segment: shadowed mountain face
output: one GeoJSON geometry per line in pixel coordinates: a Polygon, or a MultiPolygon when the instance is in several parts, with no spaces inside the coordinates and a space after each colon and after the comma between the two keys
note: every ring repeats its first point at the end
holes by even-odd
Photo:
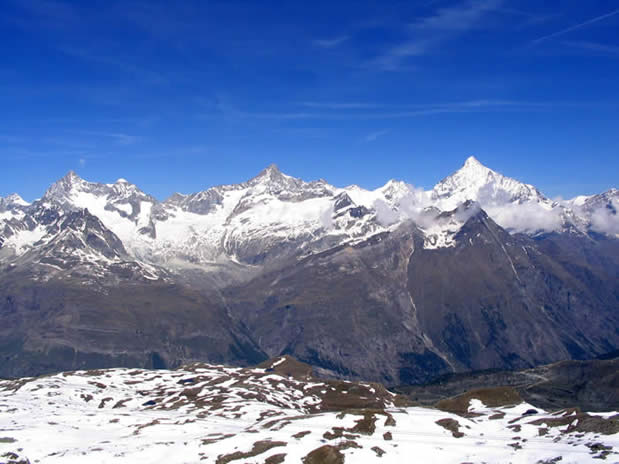
{"type": "MultiPolygon", "coordinates": [[[[616,267],[599,262],[587,263],[561,255],[562,259],[544,252],[548,239],[533,240],[525,236],[508,234],[482,212],[468,220],[456,236],[457,245],[453,249],[417,250],[410,261],[408,288],[417,308],[422,331],[432,338],[438,348],[448,353],[454,364],[461,369],[478,369],[491,367],[520,368],[559,359],[582,358],[612,350],[617,342],[618,302],[615,281],[616,267]],[[583,282],[582,276],[587,274],[589,282],[583,282]]],[[[588,242],[581,238],[576,241],[588,242]]]]}
{"type": "Polygon", "coordinates": [[[494,223],[482,210],[467,221],[455,238],[458,244],[454,248],[424,249],[422,235],[411,223],[392,233],[352,247],[343,247],[308,258],[282,271],[273,271],[229,292],[228,300],[238,301],[232,308],[236,317],[243,320],[267,354],[285,353],[322,368],[331,374],[380,380],[389,384],[423,382],[443,372],[498,368],[517,369],[564,359],[583,359],[613,350],[619,341],[616,284],[614,279],[616,267],[602,265],[583,267],[581,262],[559,261],[543,252],[544,240],[509,234],[494,223]],[[590,283],[580,280],[583,273],[589,274],[590,283]]]}
{"type": "Polygon", "coordinates": [[[223,362],[244,365],[287,353],[316,367],[319,374],[381,381],[391,385],[422,382],[442,374],[488,368],[519,369],[565,359],[585,359],[618,349],[619,343],[619,240],[616,235],[618,191],[557,203],[546,198],[536,189],[490,170],[471,157],[460,171],[442,181],[431,192],[421,192],[395,180],[372,192],[355,187],[336,188],[323,181],[307,182],[287,176],[272,166],[247,183],[212,188],[192,195],[175,195],[162,203],[122,179],[113,184],[90,183],[71,173],[51,187],[43,198],[29,205],[16,195],[0,200],[0,376],[23,376],[70,369],[117,366],[162,367],[193,361],[223,362]]]}
{"type": "Polygon", "coordinates": [[[230,319],[220,301],[211,300],[189,288],[162,282],[134,282],[124,279],[120,284],[107,287],[89,287],[89,282],[77,277],[70,280],[31,281],[32,277],[16,271],[3,276],[0,282],[0,291],[4,298],[0,305],[0,317],[3,321],[0,331],[0,349],[2,353],[0,376],[7,377],[34,375],[50,372],[98,367],[129,367],[140,366],[152,368],[174,367],[198,359],[207,359],[212,363],[231,362],[237,364],[251,364],[265,359],[263,352],[253,341],[242,325],[230,319]]]}

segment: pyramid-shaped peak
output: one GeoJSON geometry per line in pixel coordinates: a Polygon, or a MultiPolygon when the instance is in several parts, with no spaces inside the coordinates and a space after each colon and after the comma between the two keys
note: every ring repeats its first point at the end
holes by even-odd
{"type": "Polygon", "coordinates": [[[266,182],[284,182],[295,179],[281,172],[281,171],[276,164],[270,164],[267,168],[263,169],[258,175],[249,181],[250,184],[253,185],[266,182]]]}
{"type": "Polygon", "coordinates": [[[65,190],[71,190],[75,186],[81,184],[85,182],[74,170],[70,170],[61,178],[52,185],[57,191],[58,189],[65,190]]]}
{"type": "Polygon", "coordinates": [[[490,169],[481,163],[476,157],[471,155],[466,160],[463,166],[464,169],[470,170],[474,169],[475,170],[484,170],[491,171],[491,169],[490,169]]]}
{"type": "Polygon", "coordinates": [[[91,184],[83,179],[74,171],[70,170],[61,178],[50,186],[46,192],[43,198],[47,200],[57,199],[58,200],[65,198],[72,192],[86,189],[91,184]]]}
{"type": "Polygon", "coordinates": [[[483,166],[482,163],[474,156],[472,155],[468,157],[465,162],[465,166],[475,166],[479,165],[483,166]]]}
{"type": "Polygon", "coordinates": [[[272,163],[268,167],[264,169],[259,173],[257,177],[272,177],[276,176],[281,175],[283,174],[279,168],[276,164],[272,163]]]}
{"type": "Polygon", "coordinates": [[[515,202],[521,203],[529,201],[544,202],[549,202],[535,187],[505,176],[481,164],[474,156],[470,156],[459,170],[439,182],[433,189],[431,198],[442,201],[442,209],[454,209],[458,204],[468,200],[479,201],[484,207],[488,204],[493,204],[515,202]]]}
{"type": "Polygon", "coordinates": [[[69,170],[65,176],[59,180],[63,180],[72,183],[82,180],[76,172],[72,170],[69,170]]]}

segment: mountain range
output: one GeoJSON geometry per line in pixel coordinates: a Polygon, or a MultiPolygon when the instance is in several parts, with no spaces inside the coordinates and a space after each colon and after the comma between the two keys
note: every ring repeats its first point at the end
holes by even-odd
{"type": "Polygon", "coordinates": [[[423,382],[442,374],[488,368],[520,369],[565,359],[586,359],[616,350],[619,344],[619,215],[619,190],[558,201],[547,198],[535,187],[501,175],[470,156],[458,171],[427,192],[395,179],[373,191],[354,186],[338,188],[322,180],[307,182],[284,174],[273,164],[245,183],[213,187],[193,194],[174,194],[163,203],[122,178],[112,184],[88,182],[71,172],[51,186],[41,198],[29,204],[16,194],[0,199],[0,360],[0,376],[13,377],[81,368],[112,367],[175,367],[192,360],[246,365],[286,353],[314,366],[322,375],[380,381],[390,385],[423,382]]]}

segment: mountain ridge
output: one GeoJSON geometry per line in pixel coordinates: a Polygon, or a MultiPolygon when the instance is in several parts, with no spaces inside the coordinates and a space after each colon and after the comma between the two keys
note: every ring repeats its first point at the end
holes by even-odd
{"type": "Polygon", "coordinates": [[[444,373],[487,368],[527,368],[542,363],[597,356],[616,349],[619,344],[616,276],[619,269],[618,191],[614,190],[568,202],[552,202],[533,187],[508,178],[469,158],[460,169],[427,192],[393,179],[374,191],[352,186],[339,189],[321,180],[308,182],[288,176],[272,165],[245,183],[213,187],[190,195],[175,195],[161,202],[122,178],[111,185],[85,181],[72,171],[51,186],[43,198],[27,205],[16,199],[0,215],[0,303],[0,321],[6,325],[8,340],[0,349],[6,361],[0,372],[19,375],[31,359],[36,372],[122,363],[140,366],[153,360],[168,367],[201,360],[243,363],[288,353],[333,376],[377,380],[392,384],[422,381],[444,373]],[[125,323],[110,335],[112,344],[97,337],[113,315],[125,323]],[[130,332],[144,333],[142,345],[130,340],[130,332]],[[171,310],[178,311],[177,320],[168,318],[171,310]],[[222,332],[221,347],[213,342],[222,332]],[[160,315],[167,325],[156,323],[160,315]]]}

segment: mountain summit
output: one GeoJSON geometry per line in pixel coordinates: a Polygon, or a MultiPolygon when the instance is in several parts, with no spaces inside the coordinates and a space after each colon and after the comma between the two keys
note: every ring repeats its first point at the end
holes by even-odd
{"type": "Polygon", "coordinates": [[[468,200],[478,201],[482,206],[499,203],[522,203],[531,201],[545,204],[552,203],[533,186],[505,176],[485,166],[472,155],[458,171],[439,182],[432,191],[432,198],[440,202],[443,209],[454,209],[458,204],[468,200]]]}

